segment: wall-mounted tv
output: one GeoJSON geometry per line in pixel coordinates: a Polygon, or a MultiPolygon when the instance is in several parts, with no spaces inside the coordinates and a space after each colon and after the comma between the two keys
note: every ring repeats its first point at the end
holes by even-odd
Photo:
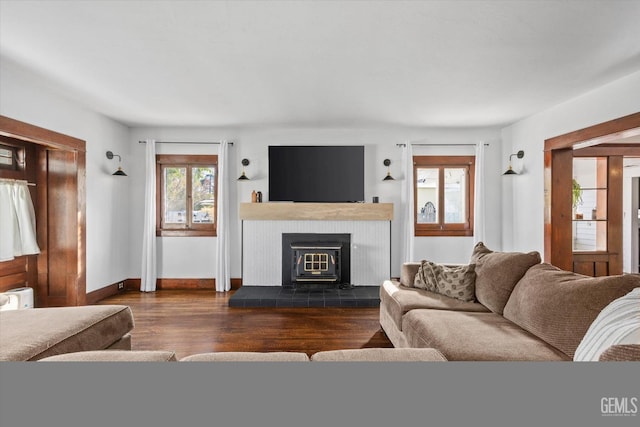
{"type": "Polygon", "coordinates": [[[269,146],[269,201],[314,202],[364,202],[364,146],[269,146]]]}

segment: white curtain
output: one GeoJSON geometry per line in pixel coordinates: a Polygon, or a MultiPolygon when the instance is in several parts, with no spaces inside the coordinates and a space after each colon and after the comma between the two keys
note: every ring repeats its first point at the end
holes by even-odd
{"type": "Polygon", "coordinates": [[[145,206],[143,230],[142,260],[141,289],[142,292],[152,292],[156,290],[157,271],[156,268],[156,203],[156,140],[146,139],[145,165],[146,169],[145,174],[146,179],[145,184],[145,206]]]}
{"type": "Polygon", "coordinates": [[[475,153],[475,182],[474,205],[474,244],[483,241],[484,243],[485,235],[485,219],[486,215],[485,211],[486,207],[485,198],[485,145],[483,141],[476,144],[475,153]]]}
{"type": "Polygon", "coordinates": [[[227,141],[222,141],[219,146],[218,163],[217,213],[217,224],[216,228],[217,232],[216,277],[215,283],[216,291],[222,292],[231,290],[229,264],[229,202],[228,204],[229,193],[228,149],[229,145],[227,141]]]}
{"type": "Polygon", "coordinates": [[[0,180],[0,261],[8,261],[17,256],[30,255],[40,253],[36,237],[36,231],[35,212],[26,181],[10,181],[0,180]]]}
{"type": "Polygon", "coordinates": [[[414,227],[414,185],[413,178],[414,174],[413,169],[413,152],[411,144],[407,142],[403,151],[402,164],[403,164],[404,180],[402,191],[402,203],[404,207],[403,213],[404,227],[402,241],[402,262],[409,262],[414,261],[414,242],[415,238],[414,227]]]}

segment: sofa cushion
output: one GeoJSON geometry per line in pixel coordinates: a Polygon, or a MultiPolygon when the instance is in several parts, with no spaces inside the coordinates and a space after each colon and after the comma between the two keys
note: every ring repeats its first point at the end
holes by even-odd
{"type": "Polygon", "coordinates": [[[156,362],[177,361],[174,351],[135,351],[113,350],[96,350],[61,354],[40,359],[37,362],[156,362]]]}
{"type": "Polygon", "coordinates": [[[196,354],[184,357],[179,361],[194,362],[276,362],[307,362],[310,360],[307,354],[302,352],[213,352],[207,353],[196,354]]]}
{"type": "Polygon", "coordinates": [[[102,350],[116,343],[134,327],[133,315],[129,307],[121,305],[97,305],[91,306],[36,308],[0,312],[0,360],[22,361],[35,360],[58,354],[92,350],[102,350]]]}
{"type": "Polygon", "coordinates": [[[585,333],[601,311],[612,301],[625,295],[635,288],[640,286],[640,275],[630,275],[590,277],[563,270],[549,264],[543,263],[530,268],[514,289],[504,311],[505,317],[549,343],[572,358],[585,333]]]}
{"type": "Polygon", "coordinates": [[[421,289],[408,287],[401,285],[397,282],[386,280],[382,285],[380,289],[380,305],[384,307],[392,318],[398,329],[402,331],[402,318],[409,310],[424,308],[459,311],[488,312],[487,308],[476,302],[467,302],[452,298],[439,294],[421,289]]]}
{"type": "Polygon", "coordinates": [[[613,301],[604,308],[589,327],[574,354],[574,361],[598,361],[602,353],[613,345],[634,344],[640,344],[640,286],[624,296],[613,301]]]}
{"type": "Polygon", "coordinates": [[[540,254],[536,251],[527,253],[515,252],[496,252],[489,249],[480,241],[474,248],[470,262],[476,264],[475,270],[476,276],[475,286],[476,300],[496,313],[501,315],[514,287],[530,267],[541,262],[540,254]]]}
{"type": "Polygon", "coordinates": [[[423,260],[415,277],[413,286],[417,288],[423,289],[463,301],[475,301],[475,264],[456,266],[449,266],[435,263],[427,260],[423,260]]]}
{"type": "Polygon", "coordinates": [[[457,312],[444,310],[418,309],[407,313],[403,319],[403,328],[409,347],[428,348],[437,348],[448,361],[548,361],[571,360],[568,356],[498,314],[492,313],[457,312]]]}
{"type": "Polygon", "coordinates": [[[330,362],[348,362],[352,361],[365,362],[413,362],[436,361],[446,361],[445,357],[437,349],[429,348],[365,348],[361,349],[350,349],[323,351],[316,353],[311,356],[311,361],[330,362]]]}

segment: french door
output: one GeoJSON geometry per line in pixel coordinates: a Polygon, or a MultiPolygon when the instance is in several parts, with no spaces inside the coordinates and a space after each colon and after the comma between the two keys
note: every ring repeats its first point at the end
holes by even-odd
{"type": "Polygon", "coordinates": [[[544,229],[545,241],[544,260],[563,269],[591,276],[598,276],[622,274],[623,256],[622,216],[623,194],[623,160],[625,156],[640,156],[640,144],[626,141],[640,134],[640,112],[631,115],[546,140],[545,145],[545,202],[544,229]],[[579,191],[575,191],[577,183],[579,191]]]}

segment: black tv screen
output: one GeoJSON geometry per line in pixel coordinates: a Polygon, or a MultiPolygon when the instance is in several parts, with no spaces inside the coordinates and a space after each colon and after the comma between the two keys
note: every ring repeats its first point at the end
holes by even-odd
{"type": "Polygon", "coordinates": [[[312,202],[359,202],[364,201],[364,146],[269,146],[269,201],[312,202]]]}

